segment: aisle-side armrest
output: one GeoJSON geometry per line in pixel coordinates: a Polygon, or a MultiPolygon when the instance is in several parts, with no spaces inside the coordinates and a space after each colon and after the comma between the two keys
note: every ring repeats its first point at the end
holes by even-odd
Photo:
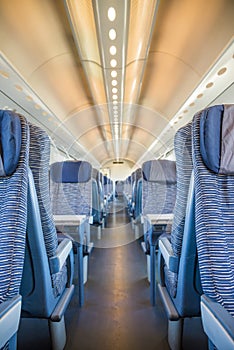
{"type": "Polygon", "coordinates": [[[234,319],[228,311],[218,303],[212,300],[206,296],[202,294],[201,301],[201,306],[202,322],[204,330],[210,340],[219,350],[224,349],[234,349],[234,319]]]}
{"type": "Polygon", "coordinates": [[[0,348],[2,348],[6,343],[9,339],[11,339],[18,330],[20,317],[21,309],[21,297],[22,296],[18,295],[9,300],[5,301],[0,304],[0,348]]]}
{"type": "Polygon", "coordinates": [[[179,272],[178,271],[179,261],[178,257],[173,254],[172,246],[171,243],[167,237],[164,237],[159,239],[159,249],[166,265],[169,270],[175,273],[179,272]]]}
{"type": "Polygon", "coordinates": [[[66,261],[68,257],[72,251],[72,242],[70,239],[64,238],[59,244],[56,251],[56,255],[52,257],[49,258],[50,270],[52,274],[59,272],[66,261]]]}

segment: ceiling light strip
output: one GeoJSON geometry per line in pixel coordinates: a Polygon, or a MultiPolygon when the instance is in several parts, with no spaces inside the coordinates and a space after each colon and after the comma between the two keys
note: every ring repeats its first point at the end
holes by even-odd
{"type": "Polygon", "coordinates": [[[128,30],[130,3],[126,0],[93,0],[94,15],[95,19],[98,38],[99,49],[103,70],[103,78],[105,85],[105,89],[108,106],[109,119],[111,127],[114,150],[116,159],[119,159],[120,146],[122,130],[124,92],[125,74],[127,52],[128,30]]]}

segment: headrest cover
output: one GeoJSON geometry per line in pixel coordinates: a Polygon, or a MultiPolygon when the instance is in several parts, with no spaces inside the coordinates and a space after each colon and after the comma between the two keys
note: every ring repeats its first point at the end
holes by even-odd
{"type": "Polygon", "coordinates": [[[201,114],[200,121],[200,150],[203,161],[207,168],[211,170],[216,173],[230,175],[234,175],[234,105],[217,105],[204,110],[201,114]]]}
{"type": "Polygon", "coordinates": [[[152,160],[144,163],[143,163],[142,167],[142,171],[144,180],[154,182],[172,184],[176,184],[176,166],[174,161],[166,160],[152,160]]]}
{"type": "Polygon", "coordinates": [[[1,110],[0,113],[0,176],[8,176],[13,174],[17,167],[19,160],[21,148],[21,124],[19,116],[15,112],[5,110],[1,110]]]}
{"type": "Polygon", "coordinates": [[[59,183],[81,183],[88,182],[91,178],[92,172],[92,168],[91,164],[85,161],[66,161],[62,162],[57,162],[52,164],[50,170],[50,174],[52,181],[59,183]]]}

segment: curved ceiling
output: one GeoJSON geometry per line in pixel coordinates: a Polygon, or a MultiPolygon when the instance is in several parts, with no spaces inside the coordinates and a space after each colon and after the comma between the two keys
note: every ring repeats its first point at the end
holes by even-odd
{"type": "MultiPolygon", "coordinates": [[[[193,115],[196,110],[208,103],[203,93],[189,104],[183,112],[183,107],[202,83],[207,85],[206,79],[214,66],[222,69],[222,58],[228,48],[232,55],[225,60],[230,61],[233,68],[234,0],[160,0],[147,0],[147,7],[145,0],[66,0],[0,0],[0,28],[1,62],[0,75],[2,108],[14,101],[17,109],[30,115],[30,117],[46,128],[54,142],[75,158],[86,158],[98,167],[112,160],[125,159],[130,164],[141,164],[148,151],[148,157],[157,156],[170,148],[175,130],[193,115]],[[110,43],[108,37],[109,30],[113,27],[120,35],[111,42],[117,46],[117,53],[108,53],[110,43]],[[113,85],[110,76],[112,70],[108,60],[116,58],[117,86],[113,85]],[[104,18],[109,7],[116,8],[116,19],[111,22],[104,18]],[[116,105],[112,93],[116,99],[116,105]]],[[[228,69],[224,76],[231,75],[223,84],[233,83],[233,73],[228,69]]],[[[210,81],[209,93],[215,83],[210,81]]]]}

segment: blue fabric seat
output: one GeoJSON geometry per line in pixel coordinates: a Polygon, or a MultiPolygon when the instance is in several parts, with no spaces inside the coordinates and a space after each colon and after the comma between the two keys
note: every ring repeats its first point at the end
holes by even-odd
{"type": "MultiPolygon", "coordinates": [[[[151,160],[143,163],[142,168],[142,214],[145,219],[147,214],[166,214],[173,213],[175,203],[176,195],[176,166],[174,161],[166,160],[151,160]]],[[[145,224],[144,231],[146,245],[149,241],[148,236],[148,229],[149,229],[147,220],[143,220],[145,224]]],[[[164,230],[161,226],[159,231],[160,233],[164,230]]],[[[157,233],[155,238],[156,242],[158,238],[157,233]]]]}
{"type": "Polygon", "coordinates": [[[75,228],[75,233],[73,227],[66,226],[66,233],[73,236],[73,243],[74,251],[77,255],[78,284],[79,286],[79,303],[81,307],[84,303],[84,289],[83,284],[85,280],[83,266],[84,268],[84,261],[91,251],[92,247],[92,243],[90,241],[90,223],[92,223],[92,196],[92,167],[90,163],[85,161],[65,161],[63,162],[57,162],[52,164],[50,168],[50,192],[52,204],[52,210],[54,215],[81,215],[85,218],[82,224],[75,228]]]}
{"type": "Polygon", "coordinates": [[[159,282],[158,286],[169,321],[168,334],[169,343],[172,349],[180,348],[183,340],[183,323],[185,318],[199,316],[200,312],[199,302],[201,290],[198,270],[196,248],[194,221],[194,199],[192,169],[193,171],[192,154],[191,122],[177,131],[174,140],[174,147],[176,158],[177,186],[177,191],[171,235],[167,237],[161,237],[159,241],[158,263],[159,269],[159,282]]]}
{"type": "Polygon", "coordinates": [[[201,307],[203,327],[210,341],[209,349],[234,349],[234,234],[234,159],[233,155],[234,145],[234,105],[218,105],[206,109],[195,116],[193,122],[193,153],[195,188],[195,207],[196,235],[199,265],[202,287],[204,294],[201,299],[201,307]]]}
{"type": "Polygon", "coordinates": [[[134,173],[133,177],[132,194],[131,209],[131,213],[133,217],[134,221],[136,218],[136,205],[137,197],[137,186],[138,182],[142,176],[142,173],[141,168],[138,168],[134,173]]]}
{"type": "Polygon", "coordinates": [[[140,178],[137,183],[136,194],[136,199],[134,211],[134,218],[136,222],[138,222],[140,221],[140,217],[142,213],[142,178],[140,178]]]}
{"type": "Polygon", "coordinates": [[[113,200],[113,181],[105,175],[104,174],[102,178],[102,182],[104,197],[106,210],[105,210],[107,214],[108,203],[113,200]]]}
{"type": "Polygon", "coordinates": [[[93,168],[92,173],[92,210],[93,224],[100,225],[102,224],[103,214],[103,209],[102,194],[102,190],[99,178],[99,172],[97,169],[93,168]]]}
{"type": "Polygon", "coordinates": [[[49,194],[49,174],[50,142],[49,138],[45,132],[38,127],[30,124],[30,148],[29,152],[28,187],[27,214],[28,218],[27,223],[27,239],[24,268],[22,282],[20,291],[22,295],[22,315],[23,319],[35,319],[48,320],[52,349],[63,349],[66,342],[66,335],[64,319],[64,313],[72,297],[74,290],[74,285],[72,284],[74,264],[74,260],[72,248],[72,243],[70,239],[64,239],[59,243],[53,220],[51,205],[49,194]]]}
{"type": "Polygon", "coordinates": [[[166,214],[172,214],[174,209],[176,194],[176,166],[174,161],[166,160],[153,160],[143,163],[142,168],[142,214],[144,225],[144,241],[142,245],[146,254],[150,256],[149,262],[150,266],[149,280],[150,282],[150,294],[151,304],[155,305],[156,272],[156,251],[158,247],[158,238],[168,230],[168,220],[163,221],[159,224],[152,224],[149,219],[149,214],[157,215],[166,214]]]}
{"type": "Polygon", "coordinates": [[[23,269],[26,235],[26,231],[27,213],[25,209],[25,204],[27,200],[28,172],[29,132],[27,123],[25,119],[10,111],[0,111],[0,209],[0,348],[9,349],[16,349],[16,340],[20,317],[21,307],[21,297],[19,293],[23,269]]]}

